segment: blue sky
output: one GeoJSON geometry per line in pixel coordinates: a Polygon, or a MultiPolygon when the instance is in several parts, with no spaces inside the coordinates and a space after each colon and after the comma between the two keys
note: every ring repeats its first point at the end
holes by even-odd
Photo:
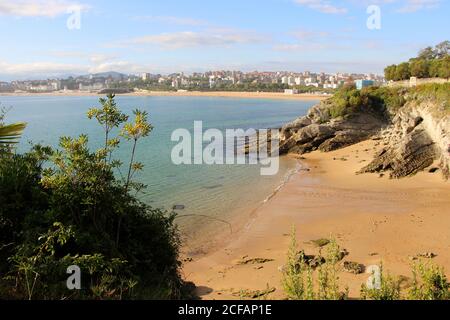
{"type": "Polygon", "coordinates": [[[82,74],[107,71],[131,73],[149,72],[153,73],[190,72],[217,69],[282,71],[367,72],[381,73],[386,64],[397,63],[415,55],[420,48],[450,39],[449,0],[343,0],[339,1],[323,0],[229,0],[225,1],[199,0],[129,0],[0,0],[0,36],[2,43],[0,54],[0,80],[53,77],[68,74],[82,74]],[[366,23],[369,15],[366,11],[368,6],[377,4],[381,10],[381,30],[368,30],[366,23]],[[67,20],[78,16],[68,11],[80,8],[80,29],[68,29],[67,20]]]}

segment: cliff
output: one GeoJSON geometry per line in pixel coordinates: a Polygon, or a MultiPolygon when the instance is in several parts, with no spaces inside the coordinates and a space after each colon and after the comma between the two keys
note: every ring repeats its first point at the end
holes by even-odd
{"type": "Polygon", "coordinates": [[[370,164],[364,168],[358,173],[375,172],[389,172],[392,179],[413,175],[434,165],[440,168],[444,177],[448,178],[450,174],[450,84],[423,86],[411,89],[397,88],[371,88],[359,92],[354,89],[345,89],[334,97],[312,108],[306,116],[297,119],[282,128],[280,138],[280,153],[291,153],[302,154],[316,150],[327,152],[348,146],[369,139],[378,139],[383,147],[370,164]]]}

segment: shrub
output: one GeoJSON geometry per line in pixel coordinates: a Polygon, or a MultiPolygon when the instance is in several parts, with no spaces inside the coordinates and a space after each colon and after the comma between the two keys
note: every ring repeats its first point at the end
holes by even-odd
{"type": "MultiPolygon", "coordinates": [[[[116,106],[113,94],[106,99],[101,99],[102,108],[90,110],[89,116],[96,118],[105,130],[105,147],[93,152],[88,149],[88,136],[82,135],[77,138],[61,137],[59,150],[38,146],[23,155],[3,154],[0,161],[0,298],[37,299],[86,299],[179,298],[183,283],[179,274],[179,236],[174,221],[175,216],[141,202],[135,196],[144,186],[134,181],[134,175],[144,167],[136,159],[133,151],[130,162],[126,167],[128,173],[122,180],[117,173],[123,164],[113,159],[114,151],[120,145],[120,137],[110,137],[113,131],[128,119],[116,106]],[[67,276],[65,268],[73,263],[82,268],[83,290],[75,292],[68,292],[64,280],[67,276]]],[[[146,113],[135,111],[135,122],[124,125],[123,135],[132,142],[134,151],[139,140],[151,132],[146,113]]]]}
{"type": "Polygon", "coordinates": [[[325,260],[319,255],[315,261],[325,261],[319,265],[315,276],[314,269],[310,262],[307,260],[303,251],[298,251],[295,228],[293,228],[291,235],[291,243],[288,253],[286,266],[284,268],[282,278],[282,284],[285,292],[289,299],[294,300],[334,300],[345,299],[348,295],[348,290],[344,293],[340,292],[338,283],[339,279],[338,275],[337,264],[342,258],[340,249],[335,240],[331,239],[326,249],[325,260]]]}
{"type": "Polygon", "coordinates": [[[413,267],[413,285],[409,292],[409,299],[414,300],[446,300],[450,299],[450,285],[448,282],[443,269],[432,264],[417,263],[413,267]]]}
{"type": "Polygon", "coordinates": [[[370,286],[363,284],[361,288],[361,299],[366,300],[400,300],[400,284],[399,280],[389,275],[385,275],[383,270],[383,266],[380,265],[378,274],[373,270],[372,277],[372,282],[370,286]]]}

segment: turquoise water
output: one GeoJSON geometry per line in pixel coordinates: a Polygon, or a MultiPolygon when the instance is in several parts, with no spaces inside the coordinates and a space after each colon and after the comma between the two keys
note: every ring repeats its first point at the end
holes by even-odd
{"type": "MultiPolygon", "coordinates": [[[[176,143],[170,140],[173,129],[184,128],[193,131],[194,121],[202,120],[204,129],[213,128],[222,129],[275,128],[305,113],[316,101],[271,100],[200,97],[124,97],[117,97],[118,104],[125,113],[130,114],[134,108],[138,108],[148,111],[151,122],[155,128],[150,137],[138,144],[137,159],[145,165],[144,172],[140,174],[139,180],[148,186],[144,195],[140,196],[142,200],[154,206],[170,209],[175,205],[184,205],[185,209],[179,212],[182,216],[178,222],[186,231],[190,238],[194,238],[205,226],[214,224],[214,218],[229,220],[232,213],[244,208],[250,208],[266,199],[285,178],[295,165],[292,160],[281,159],[279,175],[267,177],[260,176],[260,166],[218,165],[213,166],[201,165],[173,165],[171,161],[171,151],[176,143]]],[[[96,122],[86,118],[86,113],[89,108],[98,105],[98,97],[0,97],[2,107],[12,107],[7,116],[7,122],[26,121],[28,125],[19,147],[22,152],[29,147],[27,140],[57,147],[59,136],[76,136],[82,133],[88,134],[90,138],[90,147],[97,148],[103,145],[103,134],[96,122]]],[[[125,142],[115,156],[125,162],[129,159],[130,148],[125,142]]]]}

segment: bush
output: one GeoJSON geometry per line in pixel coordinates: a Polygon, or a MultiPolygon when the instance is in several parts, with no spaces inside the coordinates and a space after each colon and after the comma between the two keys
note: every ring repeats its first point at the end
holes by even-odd
{"type": "MultiPolygon", "coordinates": [[[[112,95],[105,99],[101,99],[102,108],[90,110],[89,116],[98,120],[105,130],[105,147],[92,153],[88,147],[88,137],[82,134],[79,138],[62,137],[59,150],[37,146],[24,155],[3,154],[0,159],[0,298],[37,299],[90,299],[179,298],[183,283],[179,274],[179,236],[174,221],[175,216],[140,202],[135,196],[144,186],[134,181],[134,175],[144,167],[135,160],[134,151],[124,179],[118,179],[115,171],[120,170],[123,164],[113,159],[113,153],[120,143],[119,137],[111,137],[111,131],[129,119],[119,111],[112,95]],[[75,264],[82,268],[83,290],[70,293],[65,287],[66,267],[75,264]]],[[[136,146],[139,140],[150,133],[151,127],[144,112],[135,111],[136,120],[124,126],[122,135],[136,146]]]]}
{"type": "Polygon", "coordinates": [[[295,228],[293,228],[291,235],[291,242],[288,254],[288,259],[283,271],[282,280],[282,284],[285,292],[289,299],[294,300],[339,300],[344,299],[348,296],[348,292],[342,293],[339,289],[337,264],[342,258],[340,253],[340,249],[335,240],[331,239],[327,247],[325,258],[319,256],[315,258],[315,261],[322,261],[325,263],[319,263],[315,277],[314,276],[314,268],[311,263],[311,261],[307,261],[306,257],[303,251],[298,251],[295,228]]]}
{"type": "Polygon", "coordinates": [[[397,279],[389,275],[385,275],[383,270],[383,266],[381,264],[379,267],[379,274],[374,273],[373,271],[372,278],[373,281],[370,286],[363,284],[361,290],[361,299],[366,300],[400,300],[400,281],[397,279]]]}
{"type": "Polygon", "coordinates": [[[450,110],[450,83],[446,83],[440,84],[433,83],[431,84],[427,84],[421,85],[411,89],[411,99],[421,102],[426,100],[430,100],[434,101],[443,106],[445,110],[450,110]]]}
{"type": "Polygon", "coordinates": [[[413,266],[413,286],[409,293],[409,299],[414,300],[446,300],[450,299],[450,285],[448,282],[443,269],[432,264],[428,264],[418,263],[413,266]]]}
{"type": "Polygon", "coordinates": [[[358,90],[354,87],[340,89],[333,97],[328,100],[330,117],[332,118],[347,117],[359,112],[365,113],[369,113],[377,117],[386,118],[388,117],[388,111],[393,111],[397,110],[405,104],[404,94],[399,91],[402,89],[383,87],[369,87],[358,90]]]}

